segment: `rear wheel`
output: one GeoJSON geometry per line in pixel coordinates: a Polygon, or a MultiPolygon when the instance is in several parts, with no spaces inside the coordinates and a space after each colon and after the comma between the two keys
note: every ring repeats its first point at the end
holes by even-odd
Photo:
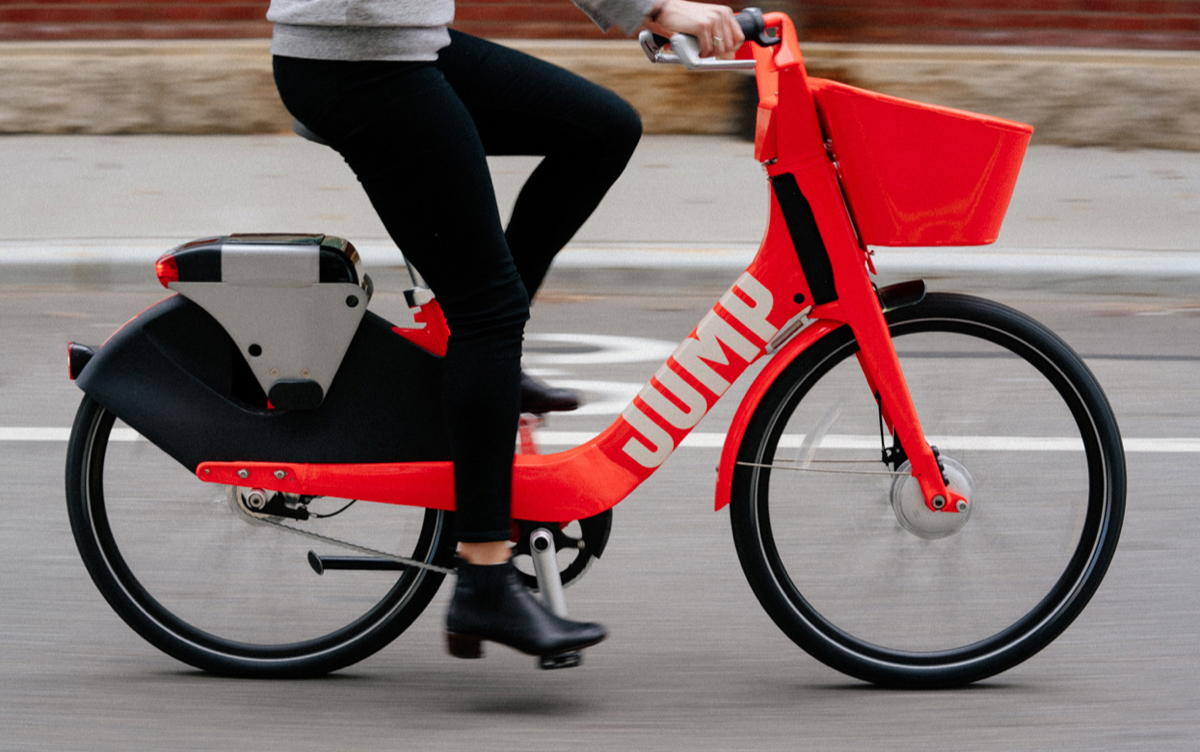
{"type": "Polygon", "coordinates": [[[968,684],[1010,668],[1045,647],[1075,619],[1098,587],[1116,547],[1126,499],[1124,457],[1115,419],[1095,378],[1067,345],[1038,323],[1000,304],[960,295],[929,295],[924,302],[887,314],[891,333],[925,433],[940,452],[949,484],[971,501],[967,514],[929,511],[902,455],[882,460],[880,415],[855,357],[858,347],[847,326],[832,332],[795,360],[776,380],[749,421],[734,473],[731,518],[739,556],[752,588],[772,618],[803,649],[834,668],[861,679],[889,686],[935,687],[968,684]]]}
{"type": "Polygon", "coordinates": [[[348,501],[332,499],[286,500],[314,515],[307,520],[257,514],[246,504],[247,491],[205,483],[86,396],[75,419],[67,459],[67,501],[75,540],[88,571],[110,605],[139,634],[161,650],[186,663],[214,673],[250,677],[316,676],[362,660],[395,639],[425,609],[445,575],[416,567],[378,571],[330,570],[319,576],[308,554],[360,557],[364,554],[287,531],[281,525],[432,564],[446,564],[452,552],[451,515],[437,511],[360,502],[329,518],[316,518],[344,507],[348,501]]]}

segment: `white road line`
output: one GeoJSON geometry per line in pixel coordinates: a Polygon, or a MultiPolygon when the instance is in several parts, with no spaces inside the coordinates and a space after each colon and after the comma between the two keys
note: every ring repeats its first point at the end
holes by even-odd
{"type": "MultiPolygon", "coordinates": [[[[1038,437],[940,436],[928,436],[930,443],[948,451],[1082,451],[1081,440],[1064,437],[1038,437]]],[[[1123,442],[1126,453],[1200,453],[1200,438],[1125,438],[1123,442]]],[[[878,436],[826,435],[821,443],[822,447],[832,449],[856,449],[877,450],[881,444],[878,436]]],[[[589,440],[594,434],[586,432],[540,431],[535,435],[539,444],[547,446],[576,446],[589,440]]],[[[724,446],[725,433],[692,433],[684,439],[680,448],[720,448],[724,446]]],[[[779,445],[784,448],[799,448],[803,435],[785,435],[779,445]]]]}
{"type": "MultiPolygon", "coordinates": [[[[1082,447],[1078,439],[1062,437],[982,436],[934,436],[929,437],[930,443],[948,451],[1079,451],[1082,447]]],[[[1200,453],[1200,438],[1124,438],[1124,445],[1126,453],[1200,453]]],[[[0,427],[0,442],[67,442],[70,432],[70,428],[0,427]]],[[[535,434],[539,445],[548,447],[577,446],[593,438],[596,433],[583,431],[545,431],[535,434]]],[[[833,449],[878,449],[880,437],[863,435],[832,435],[825,436],[820,446],[833,449]]],[[[722,448],[726,435],[712,432],[691,433],[683,442],[680,448],[722,448]]],[[[112,439],[116,441],[134,441],[140,438],[132,429],[115,429],[112,439]]],[[[799,448],[803,435],[785,435],[780,443],[783,448],[799,448]]]]}

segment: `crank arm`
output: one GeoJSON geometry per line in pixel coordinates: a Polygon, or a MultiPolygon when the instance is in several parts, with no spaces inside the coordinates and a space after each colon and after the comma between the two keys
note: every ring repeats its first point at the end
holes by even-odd
{"type": "MultiPolygon", "coordinates": [[[[540,593],[545,604],[553,614],[561,618],[567,618],[567,609],[557,563],[554,536],[550,531],[544,528],[539,528],[530,535],[529,542],[540,593]]],[[[540,669],[549,670],[576,667],[582,664],[582,654],[579,650],[540,657],[538,665],[540,669]]]]}

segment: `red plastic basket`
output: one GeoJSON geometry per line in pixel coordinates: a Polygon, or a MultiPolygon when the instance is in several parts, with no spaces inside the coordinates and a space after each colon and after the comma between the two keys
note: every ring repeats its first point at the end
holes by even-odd
{"type": "Polygon", "coordinates": [[[862,240],[868,245],[895,246],[982,245],[996,241],[1033,128],[1017,122],[890,97],[823,79],[809,79],[827,139],[831,139],[848,201],[862,240]]]}

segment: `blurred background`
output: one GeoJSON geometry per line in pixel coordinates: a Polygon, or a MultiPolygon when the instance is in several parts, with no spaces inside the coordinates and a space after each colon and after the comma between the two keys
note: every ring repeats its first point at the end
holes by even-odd
{"type": "MultiPolygon", "coordinates": [[[[787,11],[799,24],[811,73],[879,91],[1030,122],[1037,128],[1035,143],[1200,150],[1200,0],[1044,0],[1008,3],[994,0],[771,0],[763,9],[787,11]]],[[[278,103],[270,78],[265,0],[2,0],[0,16],[0,133],[269,133],[287,130],[289,120],[278,103]]],[[[638,48],[614,33],[605,35],[565,0],[460,0],[455,27],[519,47],[605,83],[631,100],[642,111],[649,133],[746,134],[753,96],[748,78],[736,76],[688,76],[676,68],[647,73],[638,48]]]]}

